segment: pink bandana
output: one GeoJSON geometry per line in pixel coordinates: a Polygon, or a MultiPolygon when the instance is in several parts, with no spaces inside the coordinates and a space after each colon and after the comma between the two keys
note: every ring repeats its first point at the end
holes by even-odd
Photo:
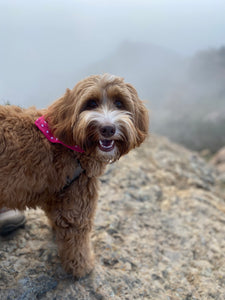
{"type": "Polygon", "coordinates": [[[76,145],[74,146],[70,146],[65,144],[56,138],[54,137],[49,128],[48,123],[44,120],[44,116],[40,116],[35,122],[35,124],[45,136],[50,142],[55,143],[59,143],[68,148],[75,151],[82,153],[84,152],[84,150],[80,148],[80,147],[76,145]]]}

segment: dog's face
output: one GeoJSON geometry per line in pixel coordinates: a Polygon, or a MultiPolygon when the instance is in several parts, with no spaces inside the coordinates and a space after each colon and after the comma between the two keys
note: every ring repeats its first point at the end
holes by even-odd
{"type": "Polygon", "coordinates": [[[47,113],[47,117],[55,136],[65,143],[71,145],[77,144],[84,150],[87,155],[93,156],[102,161],[114,161],[130,151],[133,148],[140,145],[144,140],[148,133],[148,112],[139,98],[135,89],[131,85],[124,83],[123,79],[112,75],[105,74],[101,76],[91,76],[81,81],[71,90],[68,89],[64,96],[50,106],[47,113]]]}

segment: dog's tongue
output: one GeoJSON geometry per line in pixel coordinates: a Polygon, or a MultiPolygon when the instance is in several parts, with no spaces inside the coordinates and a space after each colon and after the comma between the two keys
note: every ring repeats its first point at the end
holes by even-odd
{"type": "Polygon", "coordinates": [[[99,143],[99,148],[103,151],[107,151],[105,152],[110,151],[114,148],[114,141],[112,140],[100,140],[99,143]]]}
{"type": "Polygon", "coordinates": [[[102,146],[106,147],[111,146],[113,141],[109,140],[102,140],[99,142],[103,145],[102,146]]]}

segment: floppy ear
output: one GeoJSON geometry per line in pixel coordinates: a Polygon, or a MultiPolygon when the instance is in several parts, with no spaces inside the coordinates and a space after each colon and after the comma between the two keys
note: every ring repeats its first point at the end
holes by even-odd
{"type": "Polygon", "coordinates": [[[74,112],[74,100],[70,89],[67,89],[64,95],[53,103],[50,107],[48,107],[46,115],[45,113],[45,118],[49,125],[49,126],[55,137],[56,137],[61,141],[66,144],[70,145],[74,145],[72,125],[72,123],[74,112]]]}
{"type": "Polygon", "coordinates": [[[133,86],[129,84],[126,84],[129,91],[131,95],[134,105],[134,117],[135,127],[137,131],[137,146],[138,146],[144,141],[148,134],[149,130],[149,117],[148,112],[142,101],[139,98],[137,92],[133,86]]]}

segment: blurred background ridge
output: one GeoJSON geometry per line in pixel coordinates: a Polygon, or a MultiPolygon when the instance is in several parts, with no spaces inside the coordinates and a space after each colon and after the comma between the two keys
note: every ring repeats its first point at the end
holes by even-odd
{"type": "Polygon", "coordinates": [[[213,153],[225,144],[225,20],[223,14],[225,10],[225,3],[219,0],[211,1],[174,0],[146,1],[112,1],[69,1],[48,1],[31,2],[26,0],[12,1],[0,0],[0,104],[9,103],[26,107],[34,105],[40,108],[45,107],[64,93],[67,87],[72,87],[83,77],[93,74],[106,72],[121,76],[136,87],[140,97],[145,100],[150,110],[151,120],[151,131],[165,135],[175,141],[195,150],[209,149],[213,153]]]}

